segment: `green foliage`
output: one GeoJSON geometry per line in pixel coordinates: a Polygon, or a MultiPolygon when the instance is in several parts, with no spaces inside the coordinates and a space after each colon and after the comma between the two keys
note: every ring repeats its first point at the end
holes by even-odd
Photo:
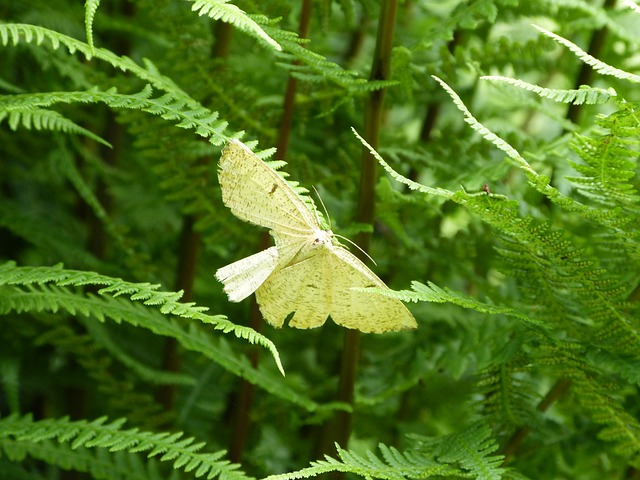
{"type": "MultiPolygon", "coordinates": [[[[87,459],[86,449],[100,448],[112,453],[125,451],[130,453],[147,452],[147,458],[159,457],[160,462],[173,461],[173,469],[179,469],[188,472],[194,471],[195,476],[209,479],[218,477],[233,480],[247,479],[248,477],[238,470],[239,466],[219,459],[224,455],[224,451],[213,453],[197,453],[205,444],[194,442],[194,438],[184,438],[182,433],[156,433],[140,431],[136,428],[127,430],[121,429],[125,421],[119,420],[107,424],[105,416],[90,422],[84,420],[73,422],[66,418],[60,419],[49,419],[35,422],[29,417],[8,417],[0,421],[0,438],[4,439],[0,444],[6,456],[13,460],[19,460],[30,454],[50,464],[57,465],[66,470],[70,469],[89,472],[96,478],[115,478],[112,474],[128,478],[117,456],[87,459]],[[53,440],[70,445],[64,456],[51,444],[53,440]]],[[[147,478],[139,474],[138,478],[147,478]]]]}
{"type": "Polygon", "coordinates": [[[579,1],[308,2],[205,0],[2,2],[0,3],[0,57],[0,472],[10,478],[57,478],[72,470],[94,478],[243,478],[296,479],[335,473],[367,478],[633,478],[640,467],[640,292],[639,119],[637,92],[637,10],[579,1]],[[371,234],[372,269],[394,290],[366,289],[372,296],[388,295],[406,302],[420,324],[416,331],[356,338],[328,321],[320,330],[263,327],[250,300],[230,304],[214,277],[216,269],[265,248],[268,235],[232,216],[222,203],[215,170],[220,150],[229,138],[240,138],[270,163],[321,217],[326,204],[326,226],[343,235],[371,234]],[[365,191],[376,191],[374,222],[364,221],[365,191]],[[340,363],[343,351],[360,360],[353,379],[340,363]],[[354,425],[349,443],[336,441],[349,421],[354,425]],[[370,170],[369,153],[377,160],[377,172],[370,170]],[[397,3],[398,12],[380,12],[397,3]]]}

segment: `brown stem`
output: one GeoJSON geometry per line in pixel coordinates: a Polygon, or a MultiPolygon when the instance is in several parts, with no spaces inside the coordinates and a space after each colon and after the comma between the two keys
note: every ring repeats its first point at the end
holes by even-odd
{"type": "MultiPolygon", "coordinates": [[[[178,250],[180,254],[177,265],[176,279],[174,284],[175,290],[183,290],[182,302],[190,302],[193,298],[193,292],[201,235],[193,229],[197,218],[192,215],[184,215],[178,250]]],[[[170,338],[165,341],[163,353],[162,366],[164,371],[175,372],[180,370],[181,362],[176,339],[170,338]]],[[[177,389],[175,385],[168,384],[160,387],[156,395],[158,402],[162,404],[166,411],[170,411],[175,404],[177,389]]]]}
{"type": "MultiPolygon", "coordinates": [[[[290,75],[288,79],[284,97],[283,111],[283,115],[280,126],[277,144],[277,155],[279,159],[285,159],[288,147],[289,139],[295,106],[295,100],[297,88],[297,79],[290,75]]],[[[309,34],[309,28],[311,17],[313,0],[304,0],[302,6],[300,17],[299,30],[299,36],[302,38],[307,38],[309,34]]],[[[294,64],[301,64],[297,60],[294,64]]]]}
{"type": "MultiPolygon", "coordinates": [[[[243,379],[239,388],[234,406],[233,417],[233,432],[229,448],[229,457],[232,462],[240,462],[245,448],[246,442],[251,425],[249,416],[254,394],[254,386],[243,379]]],[[[283,109],[283,117],[281,122],[277,144],[277,156],[281,159],[285,159],[295,107],[295,100],[297,85],[296,79],[290,76],[288,80],[284,96],[283,109]]],[[[312,0],[304,0],[300,15],[299,34],[302,39],[308,37],[312,8],[312,0]]],[[[262,328],[262,319],[254,296],[251,305],[249,322],[251,327],[259,333],[262,328]]],[[[252,348],[250,355],[251,362],[255,369],[259,365],[260,349],[252,348]]],[[[271,242],[269,233],[263,233],[261,239],[261,250],[268,248],[271,242]]]]}
{"type": "MultiPolygon", "coordinates": [[[[369,80],[387,80],[390,76],[390,60],[398,7],[398,0],[383,0],[378,24],[377,41],[369,80]]],[[[362,148],[360,185],[356,216],[356,222],[373,224],[375,211],[375,190],[377,170],[377,162],[368,149],[362,148]]],[[[360,347],[360,332],[352,330],[346,330],[344,346],[341,362],[341,369],[338,400],[353,405],[354,390],[360,347]]],[[[379,134],[383,117],[385,88],[371,92],[366,105],[364,125],[364,138],[375,149],[379,142],[379,134]]],[[[346,449],[352,428],[352,413],[339,411],[336,415],[336,426],[335,439],[338,444],[346,449]]],[[[357,243],[364,252],[370,249],[371,233],[362,233],[357,237],[357,243]]],[[[356,252],[363,257],[362,253],[356,252]]]]}
{"type": "Polygon", "coordinates": [[[224,59],[228,57],[232,42],[232,38],[234,27],[227,22],[217,21],[214,25],[213,32],[215,40],[212,50],[212,57],[224,59]]]}
{"type": "MultiPolygon", "coordinates": [[[[587,52],[590,55],[597,58],[600,54],[607,34],[608,29],[606,27],[602,27],[594,32],[591,38],[587,52]]],[[[574,88],[578,88],[582,85],[588,85],[591,81],[593,70],[591,66],[583,62],[582,64],[576,80],[574,88]]],[[[567,113],[567,119],[576,124],[582,107],[582,105],[570,104],[567,113]]],[[[609,10],[615,7],[616,0],[606,0],[601,8],[609,10]]]]}

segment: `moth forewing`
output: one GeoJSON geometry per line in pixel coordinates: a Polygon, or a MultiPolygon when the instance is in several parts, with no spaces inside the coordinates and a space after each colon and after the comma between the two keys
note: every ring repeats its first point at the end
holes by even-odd
{"type": "Polygon", "coordinates": [[[224,149],[219,163],[218,174],[224,204],[238,217],[251,223],[268,228],[281,234],[298,235],[308,234],[318,227],[317,220],[303,201],[278,173],[269,167],[241,142],[233,139],[224,149]]]}

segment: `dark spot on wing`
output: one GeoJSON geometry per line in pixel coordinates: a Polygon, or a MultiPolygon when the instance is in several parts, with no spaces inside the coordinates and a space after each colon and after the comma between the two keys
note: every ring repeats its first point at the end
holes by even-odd
{"type": "Polygon", "coordinates": [[[278,185],[277,184],[273,184],[273,185],[269,193],[270,195],[273,194],[278,187],[278,185]]]}

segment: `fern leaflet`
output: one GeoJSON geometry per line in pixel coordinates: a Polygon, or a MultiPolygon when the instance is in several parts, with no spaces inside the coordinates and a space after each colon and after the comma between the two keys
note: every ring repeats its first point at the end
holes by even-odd
{"type": "Polygon", "coordinates": [[[13,440],[12,450],[20,449],[21,444],[26,446],[21,449],[26,452],[31,444],[39,444],[54,439],[67,446],[67,455],[81,447],[105,449],[110,452],[126,451],[131,453],[148,452],[147,458],[158,457],[160,461],[173,461],[173,469],[180,469],[189,472],[193,471],[196,477],[214,478],[219,477],[230,480],[245,480],[249,478],[239,469],[239,465],[220,459],[224,456],[225,450],[214,453],[197,453],[206,444],[202,442],[194,443],[194,437],[184,438],[182,433],[170,434],[166,432],[156,433],[141,431],[136,428],[126,430],[122,428],[125,420],[117,420],[107,424],[106,416],[92,421],[70,421],[66,418],[35,421],[29,416],[21,417],[11,416],[0,420],[0,438],[13,440]]]}

